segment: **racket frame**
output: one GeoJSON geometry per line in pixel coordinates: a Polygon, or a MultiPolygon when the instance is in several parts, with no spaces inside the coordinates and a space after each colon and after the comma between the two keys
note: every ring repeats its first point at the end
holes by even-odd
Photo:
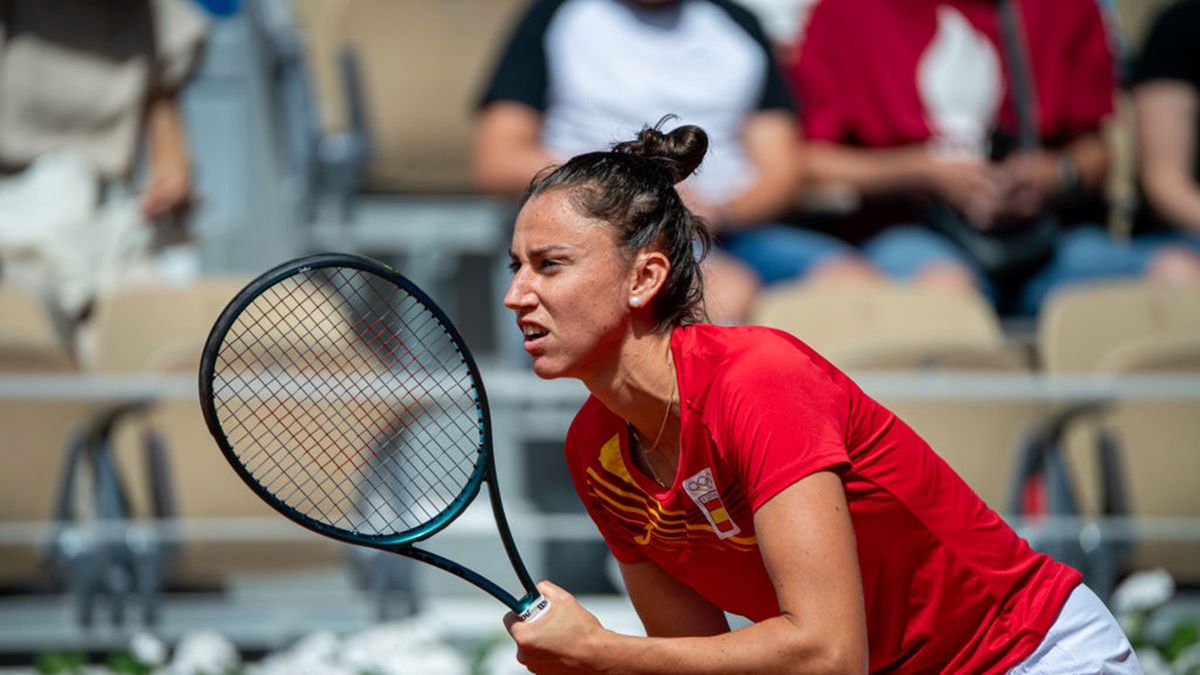
{"type": "Polygon", "coordinates": [[[489,407],[483,381],[474,358],[454,324],[436,302],[414,283],[386,264],[369,258],[343,253],[321,253],[287,261],[263,273],[235,295],[216,320],[203,349],[199,373],[199,392],[202,411],[207,426],[221,451],[243,482],[270,506],[292,521],[321,535],[348,543],[399,554],[434,566],[470,582],[499,600],[526,621],[533,620],[548,607],[548,602],[542,598],[519,555],[502,504],[495,467],[489,407]],[[470,376],[476,393],[477,425],[480,432],[479,460],[463,489],[442,511],[421,525],[401,533],[385,535],[365,535],[334,527],[313,518],[280,501],[249,473],[226,436],[214,404],[214,385],[218,355],[226,337],[242,312],[268,289],[288,278],[324,268],[348,268],[378,276],[398,286],[432,313],[454,345],[470,376]],[[477,572],[448,558],[413,545],[434,535],[458,518],[474,500],[484,482],[488,483],[489,500],[505,552],[526,594],[518,598],[477,572]]]}

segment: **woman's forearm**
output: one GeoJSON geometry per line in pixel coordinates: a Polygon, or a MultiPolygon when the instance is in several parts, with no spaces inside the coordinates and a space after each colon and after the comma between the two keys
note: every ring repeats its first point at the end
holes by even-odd
{"type": "Polygon", "coordinates": [[[794,208],[798,192],[800,173],[800,148],[795,119],[789,111],[760,111],[747,120],[742,131],[742,141],[747,158],[754,168],[756,179],[747,188],[724,203],[716,206],[717,226],[734,230],[776,220],[794,208]]]}
{"type": "Polygon", "coordinates": [[[924,146],[910,146],[894,148],[856,148],[825,142],[815,141],[806,144],[808,180],[817,185],[829,185],[846,186],[866,195],[890,194],[907,191],[932,189],[934,181],[930,168],[935,160],[924,146]]]}
{"type": "Polygon", "coordinates": [[[720,222],[719,226],[723,229],[738,230],[746,227],[777,220],[791,209],[795,203],[797,194],[795,174],[777,175],[759,181],[748,189],[717,208],[720,222]]]}
{"type": "Polygon", "coordinates": [[[149,157],[151,173],[177,173],[190,174],[190,157],[182,118],[176,100],[172,97],[163,96],[152,99],[147,112],[147,133],[149,144],[149,157]]]}
{"type": "Polygon", "coordinates": [[[146,132],[148,145],[147,160],[147,181],[140,199],[140,207],[144,216],[153,219],[185,206],[191,191],[191,160],[183,121],[175,98],[167,94],[153,98],[149,103],[146,113],[146,132]]]}
{"type": "Polygon", "coordinates": [[[1147,200],[1159,216],[1182,230],[1200,236],[1200,186],[1186,175],[1168,171],[1158,173],[1146,170],[1143,174],[1143,187],[1147,200]]]}
{"type": "Polygon", "coordinates": [[[537,173],[555,163],[555,159],[538,146],[513,144],[509,146],[497,146],[482,154],[483,161],[477,161],[474,173],[477,186],[483,191],[492,194],[511,196],[520,196],[537,173]]]}
{"type": "Polygon", "coordinates": [[[521,194],[538,172],[554,163],[554,159],[541,143],[541,114],[532,108],[515,102],[501,101],[489,105],[481,114],[477,125],[472,162],[472,170],[477,187],[488,193],[516,196],[521,194]]]}
{"type": "Polygon", "coordinates": [[[1172,80],[1154,80],[1135,87],[1133,97],[1138,132],[1137,137],[1140,154],[1140,180],[1149,203],[1163,218],[1193,233],[1200,232],[1200,188],[1193,177],[1196,143],[1195,123],[1200,111],[1200,97],[1188,84],[1172,80]]]}
{"type": "Polygon", "coordinates": [[[743,673],[749,675],[757,673],[776,675],[791,673],[864,673],[867,669],[867,652],[864,645],[854,645],[822,631],[819,626],[802,624],[783,615],[731,632],[711,637],[657,638],[634,637],[608,632],[589,644],[583,657],[588,667],[599,672],[647,675],[712,674],[743,673]]]}

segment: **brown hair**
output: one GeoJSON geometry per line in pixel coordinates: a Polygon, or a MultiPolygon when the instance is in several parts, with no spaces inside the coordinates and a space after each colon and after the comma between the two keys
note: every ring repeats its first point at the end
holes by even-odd
{"type": "Polygon", "coordinates": [[[670,271],[654,300],[653,307],[657,330],[666,331],[676,326],[705,320],[700,262],[711,247],[711,236],[703,220],[687,209],[674,186],[694,173],[705,155],[708,145],[707,134],[698,126],[684,125],[665,133],[660,129],[671,116],[666,116],[653,127],[644,127],[634,140],[614,144],[611,150],[581,154],[536,176],[522,197],[522,205],[536,195],[560,189],[568,190],[572,204],[582,215],[609,223],[616,232],[618,244],[630,255],[650,246],[659,248],[670,260],[670,271]],[[694,244],[700,247],[700,256],[695,255],[694,244]]]}

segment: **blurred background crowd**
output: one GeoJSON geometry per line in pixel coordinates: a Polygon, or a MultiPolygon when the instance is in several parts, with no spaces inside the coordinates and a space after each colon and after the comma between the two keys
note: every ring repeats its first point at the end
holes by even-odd
{"type": "MultiPolygon", "coordinates": [[[[627,616],[602,545],[574,501],[560,456],[562,435],[582,391],[566,383],[531,384],[518,332],[500,302],[507,280],[507,242],[519,196],[544,167],[630,137],[644,125],[698,124],[712,140],[704,165],[679,191],[717,236],[705,265],[707,305],[713,322],[771,324],[804,338],[917,428],[968,482],[1037,545],[1081,569],[1105,600],[1130,573],[1162,569],[1184,604],[1200,579],[1200,130],[1200,0],[0,0],[0,616],[0,665],[55,649],[110,650],[143,628],[171,640],[194,628],[226,631],[239,649],[265,652],[310,629],[358,629],[389,618],[434,616],[439,627],[480,644],[499,630],[500,607],[451,604],[474,593],[394,558],[345,551],[280,523],[237,482],[203,431],[193,385],[198,352],[218,311],[249,276],[302,252],[351,251],[384,259],[428,290],[449,311],[480,358],[495,410],[501,479],[517,504],[513,529],[533,536],[534,571],[627,616]]],[[[1142,641],[1168,664],[1190,645],[1164,646],[1173,633],[1163,619],[1142,641]]],[[[488,530],[469,526],[448,546],[467,555],[488,530]]]]}

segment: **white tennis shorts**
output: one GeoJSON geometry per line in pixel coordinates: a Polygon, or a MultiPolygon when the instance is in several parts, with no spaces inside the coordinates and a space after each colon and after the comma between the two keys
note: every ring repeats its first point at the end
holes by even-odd
{"type": "Polygon", "coordinates": [[[1059,615],[1036,650],[1025,660],[1009,671],[1009,675],[1088,675],[1092,674],[1139,675],[1143,672],[1128,640],[1116,620],[1103,603],[1087,586],[1080,584],[1069,596],[1059,615]]]}

